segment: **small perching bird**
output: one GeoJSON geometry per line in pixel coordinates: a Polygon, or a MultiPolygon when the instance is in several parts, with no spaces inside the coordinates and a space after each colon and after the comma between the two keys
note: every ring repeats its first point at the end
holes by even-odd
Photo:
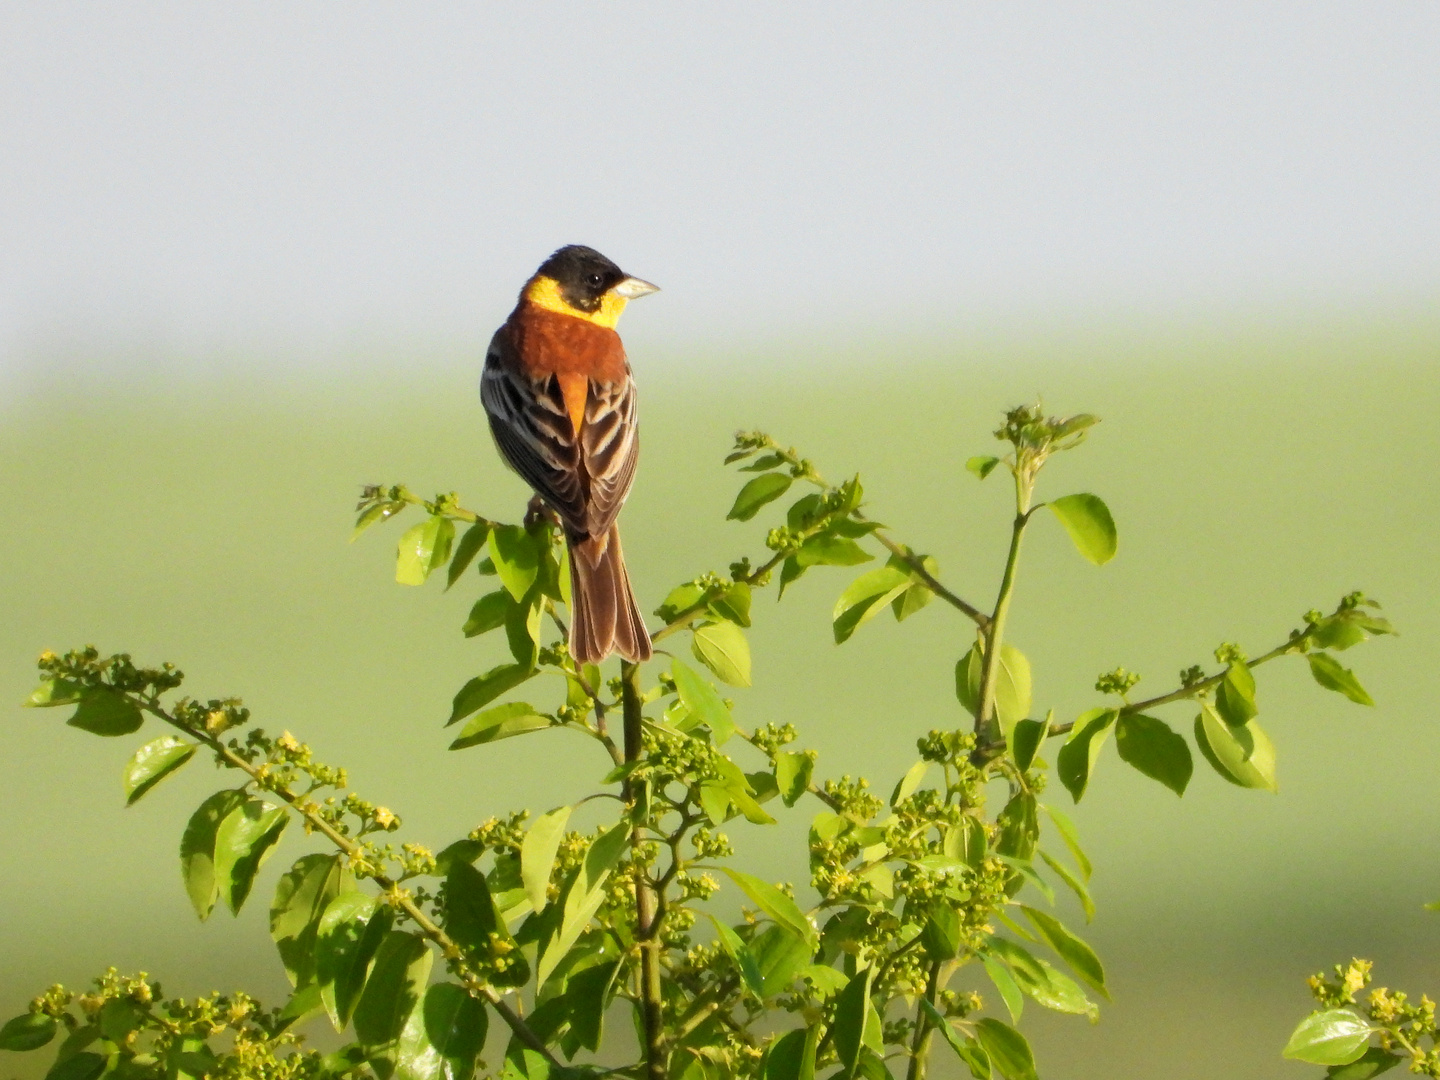
{"type": "Polygon", "coordinates": [[[515,308],[490,342],[481,382],[481,395],[499,453],[560,519],[569,552],[572,604],[569,652],[579,663],[598,663],[614,651],[634,663],[651,658],[653,647],[627,576],[616,520],[632,484],[639,455],[636,392],[626,355],[615,325],[628,300],[657,291],[657,286],[627,275],[592,248],[571,244],[554,252],[525,284],[515,308]]]}

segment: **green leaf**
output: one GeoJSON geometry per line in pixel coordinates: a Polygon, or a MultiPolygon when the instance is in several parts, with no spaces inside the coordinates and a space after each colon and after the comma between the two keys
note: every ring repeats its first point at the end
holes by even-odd
{"type": "Polygon", "coordinates": [[[1098,957],[1090,946],[1070,931],[1055,917],[1045,912],[1022,904],[1022,910],[1043,939],[1076,973],[1085,982],[1098,992],[1108,997],[1103,967],[1098,957]]]}
{"type": "Polygon", "coordinates": [[[496,667],[484,674],[468,681],[456,695],[453,701],[452,714],[445,724],[448,726],[473,713],[506,692],[517,687],[536,674],[535,669],[519,664],[505,664],[496,667]]]}
{"type": "Polygon", "coordinates": [[[338,894],[347,876],[337,855],[312,854],[301,857],[279,880],[270,910],[270,931],[292,986],[298,987],[311,982],[315,972],[315,951],[319,922],[325,910],[338,894]]]}
{"type": "Polygon", "coordinates": [[[533,669],[537,662],[541,641],[541,621],[544,597],[532,591],[522,603],[512,605],[508,608],[505,626],[508,645],[517,664],[527,669],[533,669]]]}
{"type": "Polygon", "coordinates": [[[968,458],[965,468],[982,481],[1001,463],[998,457],[985,455],[968,458]]]}
{"type": "Polygon", "coordinates": [[[347,1026],[363,989],[370,965],[381,943],[390,932],[393,921],[393,910],[374,895],[357,891],[339,893],[326,907],[317,925],[315,953],[316,979],[320,986],[321,1000],[336,1030],[341,1031],[347,1026]]]}
{"type": "Polygon", "coordinates": [[[107,1058],[92,1052],[81,1052],[57,1062],[46,1075],[45,1080],[96,1080],[107,1069],[107,1058]]]}
{"type": "Polygon", "coordinates": [[[585,969],[569,977],[565,998],[572,1036],[584,1047],[592,1051],[599,1050],[603,1037],[603,1023],[605,1012],[612,999],[617,974],[621,965],[618,960],[585,969]]]}
{"type": "Polygon", "coordinates": [[[447,591],[463,575],[485,544],[489,535],[489,527],[487,522],[477,522],[469,527],[459,540],[449,566],[447,576],[447,591]]]}
{"type": "Polygon", "coordinates": [[[459,946],[478,961],[487,966],[502,958],[506,963],[494,965],[502,969],[491,979],[497,986],[523,985],[529,978],[528,963],[516,948],[483,874],[469,863],[453,862],[445,879],[444,906],[444,927],[459,946]]]}
{"type": "Polygon", "coordinates": [[[1050,722],[1048,718],[1044,721],[1024,719],[1020,720],[1013,729],[1009,743],[1009,750],[1018,768],[1023,772],[1030,768],[1040,747],[1048,733],[1050,722]]]}
{"type": "Polygon", "coordinates": [[[84,694],[74,715],[67,721],[68,725],[103,737],[115,737],[133,733],[143,725],[143,716],[139,708],[121,693],[107,689],[97,689],[84,694]]]}
{"type": "Polygon", "coordinates": [[[1327,1072],[1327,1080],[1368,1080],[1390,1070],[1400,1063],[1403,1059],[1378,1047],[1372,1046],[1353,1062],[1343,1065],[1331,1067],[1327,1072]]]}
{"type": "Polygon", "coordinates": [[[553,726],[550,718],[537,712],[533,706],[523,702],[512,702],[483,712],[474,717],[464,726],[459,735],[450,745],[449,749],[457,750],[549,728],[553,726]]]}
{"type": "Polygon", "coordinates": [[[478,636],[505,625],[507,616],[514,603],[508,592],[502,589],[482,596],[473,606],[463,628],[463,633],[467,638],[478,636]]]}
{"type": "Polygon", "coordinates": [[[785,464],[785,459],[781,454],[771,453],[762,456],[750,464],[742,467],[736,471],[757,473],[768,471],[785,464]]]}
{"type": "Polygon", "coordinates": [[[1332,1009],[1313,1013],[1302,1021],[1292,1034],[1282,1053],[1285,1058],[1321,1065],[1346,1065],[1358,1059],[1364,1052],[1374,1028],[1359,1015],[1349,1009],[1332,1009]]]}
{"type": "Polygon", "coordinates": [[[1256,690],[1253,675],[1243,662],[1232,662],[1227,669],[1225,677],[1216,688],[1215,707],[1225,721],[1233,726],[1241,726],[1259,714],[1255,698],[1256,690]]]}
{"type": "Polygon", "coordinates": [[[775,757],[775,776],[782,800],[786,806],[793,806],[807,791],[811,780],[815,759],[808,754],[793,752],[779,751],[775,757]]]}
{"type": "Polygon", "coordinates": [[[424,939],[417,934],[392,929],[383,939],[376,954],[372,970],[354,1012],[353,1019],[357,1040],[369,1050],[369,1061],[383,1080],[394,1075],[399,1040],[408,1018],[419,1002],[425,990],[433,960],[433,954],[424,939]]]}
{"type": "Polygon", "coordinates": [[[412,527],[403,534],[397,548],[396,580],[399,584],[415,586],[423,585],[431,573],[448,562],[455,529],[451,520],[441,515],[432,515],[424,521],[412,527]]]}
{"type": "Polygon", "coordinates": [[[920,931],[922,948],[931,961],[938,963],[953,959],[957,956],[963,941],[959,914],[953,907],[936,905],[920,931]]]}
{"type": "Polygon", "coordinates": [[[691,668],[678,658],[672,658],[671,673],[676,685],[679,699],[691,715],[710,729],[714,746],[723,745],[734,733],[736,728],[730,711],[714,687],[691,668]]]}
{"type": "MultiPolygon", "coordinates": [[[[1026,718],[1032,704],[1032,676],[1029,662],[1019,650],[1009,643],[1002,643],[994,691],[994,709],[1003,737],[1009,742],[1019,721],[1026,718]]],[[[980,709],[980,687],[983,677],[983,653],[978,642],[956,665],[956,691],[958,700],[974,717],[980,709]]]]}
{"type": "Polygon", "coordinates": [[[692,653],[723,681],[734,686],[747,687],[751,685],[751,655],[749,645],[741,628],[732,622],[705,623],[694,628],[692,638],[692,653]]]}
{"type": "Polygon", "coordinates": [[[867,572],[856,578],[839,597],[832,612],[833,635],[837,644],[842,643],[850,638],[858,627],[876,615],[911,586],[913,580],[909,571],[888,565],[867,572]]]}
{"type": "Polygon", "coordinates": [[[934,1027],[941,1032],[946,1041],[969,1070],[974,1080],[991,1080],[991,1068],[989,1057],[973,1038],[962,1038],[949,1022],[928,1000],[921,998],[920,1005],[934,1027]]]}
{"type": "Polygon", "coordinates": [[[269,856],[290,820],[286,808],[254,798],[229,813],[220,823],[216,831],[214,851],[214,876],[221,896],[233,914],[237,914],[248,896],[259,868],[269,856]]]}
{"type": "Polygon", "coordinates": [[[733,584],[717,597],[711,600],[709,605],[710,611],[721,618],[735,623],[742,627],[750,628],[751,622],[750,614],[752,601],[752,591],[750,585],[742,580],[733,584]]]}
{"type": "Polygon", "coordinates": [[[863,549],[853,539],[821,534],[807,539],[794,554],[798,564],[804,567],[819,565],[850,566],[872,561],[875,557],[863,549]]]}
{"type": "Polygon", "coordinates": [[[820,1025],[816,1024],[810,1027],[792,1030],[780,1036],[771,1047],[765,1061],[764,1080],[814,1080],[815,1060],[820,1025]]]}
{"type": "Polygon", "coordinates": [[[1102,565],[1115,556],[1117,546],[1117,533],[1113,519],[1105,503],[1094,494],[1073,494],[1050,502],[1048,506],[1064,526],[1076,548],[1086,559],[1096,565],[1102,565]]]}
{"type": "Polygon", "coordinates": [[[573,807],[563,806],[538,818],[527,832],[521,847],[521,876],[533,910],[538,913],[544,909],[548,901],[548,889],[553,865],[573,807]]]}
{"type": "Polygon", "coordinates": [[[991,948],[1007,962],[1018,986],[1037,1003],[1054,1011],[1087,1016],[1093,1021],[1098,1019],[1099,1009],[1075,982],[1018,944],[1002,938],[991,938],[991,948]]]}
{"type": "Polygon", "coordinates": [[[871,966],[853,976],[836,1001],[834,1022],[831,1029],[832,1040],[847,1075],[854,1075],[863,1049],[867,1047],[883,1055],[883,1045],[876,1048],[881,1039],[880,1021],[870,997],[870,990],[875,968],[871,966]]]}
{"type": "Polygon", "coordinates": [[[930,763],[922,759],[911,766],[905,775],[897,784],[890,799],[890,806],[895,807],[910,797],[918,788],[928,770],[930,763]]]}
{"type": "Polygon", "coordinates": [[[1043,850],[1039,852],[1041,857],[1072,891],[1081,903],[1087,923],[1094,920],[1095,912],[1095,907],[1091,896],[1084,882],[1061,862],[1043,850]]]}
{"type": "Polygon", "coordinates": [[[787,927],[775,925],[759,932],[748,947],[755,959],[762,981],[759,996],[764,999],[772,998],[788,989],[801,970],[810,964],[812,957],[811,947],[787,927]]]}
{"type": "Polygon", "coordinates": [[[157,784],[189,761],[197,747],[174,736],[163,736],[138,749],[126,767],[123,776],[123,782],[127,806],[139,800],[157,784]]]}
{"type": "Polygon", "coordinates": [[[560,930],[546,947],[538,965],[536,984],[543,987],[552,972],[588,926],[604,899],[606,881],[629,845],[631,827],[627,821],[621,821],[592,841],[581,866],[572,880],[565,897],[560,930]]]}
{"type": "Polygon", "coordinates": [[[764,979],[755,955],[733,929],[722,922],[711,913],[706,913],[716,928],[718,942],[736,965],[745,986],[758,999],[764,1000],[764,979]]]}
{"type": "Polygon", "coordinates": [[[1161,720],[1143,715],[1121,715],[1116,726],[1116,744],[1119,757],[1143,774],[1163,784],[1182,797],[1193,772],[1193,759],[1187,742],[1161,720]]]}
{"type": "Polygon", "coordinates": [[[1038,1080],[1032,1052],[1027,1041],[1021,1033],[1001,1021],[987,1017],[978,1021],[976,1025],[976,1039],[989,1056],[992,1067],[1006,1080],[1038,1080]]]}
{"type": "Polygon", "coordinates": [[[245,803],[247,796],[243,790],[223,790],[208,797],[192,815],[183,833],[180,849],[182,875],[186,890],[192,904],[201,920],[208,918],[219,896],[219,888],[214,870],[216,832],[221,822],[233,811],[245,803]]]}
{"type": "Polygon", "coordinates": [[[462,987],[453,983],[441,982],[427,987],[419,1006],[411,1011],[399,1036],[395,1072],[396,1080],[470,1080],[474,1075],[477,1058],[483,1047],[488,1028],[488,1017],[483,1005],[462,987]]]}
{"type": "Polygon", "coordinates": [[[57,707],[78,704],[85,694],[84,688],[78,684],[61,679],[50,679],[41,683],[23,703],[23,707],[57,707]]]}
{"type": "Polygon", "coordinates": [[[8,1021],[0,1030],[0,1050],[24,1052],[40,1048],[49,1043],[54,1037],[58,1029],[58,1024],[55,1018],[38,1012],[27,1012],[8,1021]]]}
{"type": "Polygon", "coordinates": [[[814,949],[818,942],[818,936],[814,927],[791,898],[774,886],[755,876],[736,870],[721,868],[723,872],[767,915],[777,923],[788,928],[814,949]]]}
{"type": "Polygon", "coordinates": [[[756,515],[760,509],[786,492],[792,484],[792,477],[783,473],[764,473],[747,482],[739,493],[727,517],[728,520],[748,521],[756,515]]]}
{"type": "Polygon", "coordinates": [[[1345,668],[1330,654],[1322,652],[1314,652],[1307,655],[1312,675],[1317,683],[1325,688],[1341,694],[1358,704],[1373,706],[1374,701],[1349,669],[1345,668]]]}
{"type": "Polygon", "coordinates": [[[540,551],[535,539],[526,529],[517,525],[496,526],[489,536],[489,548],[496,571],[502,583],[517,603],[522,601],[538,577],[540,564],[540,551]]]}
{"type": "Polygon", "coordinates": [[[1227,725],[1211,705],[1202,701],[1200,714],[1196,717],[1194,728],[1196,742],[1209,763],[1222,777],[1239,786],[1277,792],[1274,746],[1256,720],[1235,729],[1227,725]]]}
{"type": "Polygon", "coordinates": [[[1021,790],[1011,797],[996,819],[1000,832],[996,845],[996,853],[1027,861],[1033,853],[1039,833],[1037,817],[1037,804],[1034,794],[1021,790]]]}
{"type": "Polygon", "coordinates": [[[1076,721],[1069,737],[1057,754],[1056,765],[1057,774],[1075,802],[1079,802],[1087,787],[1104,741],[1117,716],[1116,709],[1096,708],[1082,714],[1076,721]]]}
{"type": "Polygon", "coordinates": [[[1058,809],[1047,805],[1045,809],[1055,825],[1072,857],[1079,868],[1083,880],[1088,881],[1092,874],[1092,866],[1079,841],[1078,832],[1070,818],[1058,809]]]}

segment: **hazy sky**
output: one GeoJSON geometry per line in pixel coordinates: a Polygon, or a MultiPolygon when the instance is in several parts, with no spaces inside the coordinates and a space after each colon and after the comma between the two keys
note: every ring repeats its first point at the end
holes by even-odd
{"type": "Polygon", "coordinates": [[[63,337],[131,345],[153,339],[220,349],[260,340],[342,341],[369,333],[483,338],[509,308],[518,285],[548,251],[565,242],[588,242],[666,291],[646,304],[649,331],[699,338],[739,322],[757,332],[884,323],[903,311],[936,320],[1056,309],[1422,297],[1440,281],[1440,4],[1416,3],[675,4],[81,3],[10,0],[0,13],[0,364],[20,365],[39,343],[63,337]]]}

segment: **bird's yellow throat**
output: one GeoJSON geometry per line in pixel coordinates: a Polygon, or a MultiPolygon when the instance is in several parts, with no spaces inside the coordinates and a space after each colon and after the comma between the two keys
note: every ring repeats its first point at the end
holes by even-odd
{"type": "Polygon", "coordinates": [[[525,299],[543,309],[582,319],[607,328],[615,329],[620,315],[627,303],[627,299],[611,291],[602,294],[600,307],[594,312],[586,312],[569,305],[562,296],[559,284],[555,279],[541,275],[529,284],[524,293],[525,299]]]}

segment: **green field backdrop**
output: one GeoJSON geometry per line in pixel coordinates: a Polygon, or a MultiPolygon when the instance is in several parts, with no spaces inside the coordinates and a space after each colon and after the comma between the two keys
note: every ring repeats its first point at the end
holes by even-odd
{"type": "MultiPolygon", "coordinates": [[[[1302,614],[1358,587],[1381,599],[1403,635],[1346,654],[1379,706],[1366,710],[1315,686],[1299,661],[1267,666],[1260,681],[1261,716],[1279,748],[1279,796],[1231,788],[1201,764],[1183,801],[1125,767],[1108,750],[1085,802],[1073,810],[1094,859],[1098,916],[1087,932],[1107,962],[1114,999],[1097,1025],[1026,1008],[1045,1080],[1317,1077],[1321,1070],[1280,1061],[1280,1045],[1309,1004],[1304,977],[1351,955],[1374,957],[1380,983],[1440,993],[1440,917],[1420,908],[1440,896],[1440,651],[1440,320],[1412,313],[1113,326],[812,344],[685,347],[631,338],[642,393],[643,467],[623,519],[631,572],[647,610],[677,582],[761,549],[766,525],[723,521],[739,481],[719,465],[735,428],[761,427],[804,450],[830,478],[861,472],[871,513],[938,560],[947,584],[988,605],[1005,551],[1008,489],[999,477],[980,485],[962,463],[997,446],[990,435],[1005,407],[1041,396],[1052,412],[1098,412],[1105,421],[1082,450],[1053,461],[1040,495],[1094,490],[1111,505],[1121,533],[1119,557],[1100,570],[1079,559],[1053,520],[1039,520],[1024,557],[1011,633],[1036,668],[1036,705],[1067,719],[1095,703],[1094,676],[1121,663],[1145,676],[1139,692],[1160,693],[1225,639],[1256,653],[1280,641],[1302,614]]],[[[294,375],[236,360],[212,379],[179,378],[164,364],[121,378],[82,353],[56,357],[0,403],[0,765],[0,1013],[10,1015],[51,981],[77,986],[108,965],[147,971],[174,993],[245,987],[272,1001],[286,990],[264,923],[273,878],[310,843],[293,830],[241,916],[197,924],[180,885],[176,848],[185,818],[218,779],[199,761],[127,811],[119,771],[141,736],[104,741],[64,727],[57,713],[21,710],[38,652],[88,643],[183,667],[197,696],[242,695],[266,728],[291,730],[349,771],[359,793],[403,815],[403,837],[437,846],[509,807],[552,808],[607,771],[589,743],[555,732],[450,754],[441,727],[455,689],[496,660],[503,641],[463,639],[459,628],[482,583],[408,589],[393,583],[394,525],[346,545],[360,484],[403,481],[420,493],[457,489],[464,503],[495,517],[518,517],[526,492],[497,464],[476,394],[476,347],[357,350],[354,364],[294,375]]],[[[866,774],[885,792],[914,759],[917,735],[965,722],[953,694],[952,663],[967,646],[967,627],[937,603],[900,627],[885,617],[835,647],[827,614],[853,569],[810,573],[778,607],[768,591],[756,605],[754,688],[733,693],[743,723],[795,722],[824,775],[866,774]]],[[[764,876],[805,885],[805,803],[775,828],[732,827],[742,855],[764,876]]],[[[38,1060],[4,1054],[0,1076],[39,1077],[38,1060]]],[[[1194,711],[1179,706],[1160,714],[1187,730],[1194,711]]]]}

